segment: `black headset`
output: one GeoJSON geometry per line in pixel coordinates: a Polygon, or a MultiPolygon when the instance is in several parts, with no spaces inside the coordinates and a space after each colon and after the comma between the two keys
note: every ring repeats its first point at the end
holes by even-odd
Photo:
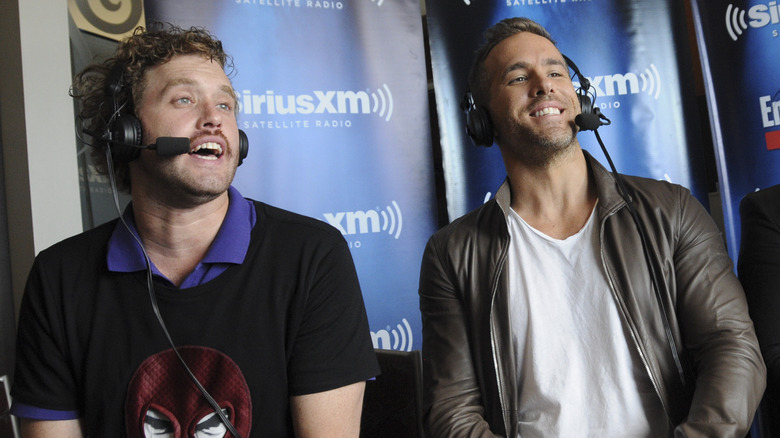
{"type": "MultiPolygon", "coordinates": [[[[111,148],[111,154],[115,161],[124,163],[132,161],[139,157],[141,149],[143,149],[142,129],[140,120],[133,114],[126,111],[125,104],[120,105],[118,98],[123,89],[129,84],[124,83],[123,65],[117,64],[111,70],[107,76],[105,90],[106,105],[112,111],[106,126],[106,131],[102,139],[105,143],[107,148],[111,148]]],[[[249,144],[248,138],[245,132],[239,129],[239,166],[248,155],[249,144]]],[[[132,99],[132,93],[128,92],[128,99],[132,99]]]]}
{"type": "MultiPolygon", "coordinates": [[[[470,90],[466,94],[461,105],[466,117],[466,132],[476,146],[481,146],[490,147],[494,143],[492,123],[488,112],[483,106],[477,105],[470,90]]],[[[586,77],[582,75],[574,62],[564,55],[562,55],[569,68],[573,71],[575,76],[579,79],[580,87],[576,90],[581,109],[581,113],[585,115],[594,114],[594,100],[589,97],[590,83],[586,77]]]]}

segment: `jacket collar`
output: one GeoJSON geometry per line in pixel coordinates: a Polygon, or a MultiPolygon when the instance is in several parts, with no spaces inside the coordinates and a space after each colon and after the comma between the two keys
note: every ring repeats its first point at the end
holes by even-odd
{"type": "Polygon", "coordinates": [[[596,190],[599,201],[597,205],[599,220],[607,216],[624,207],[627,204],[620,194],[617,188],[617,183],[613,174],[609,171],[600,163],[586,150],[582,150],[589,168],[589,172],[593,179],[596,186],[596,190]]]}
{"type": "MultiPolygon", "coordinates": [[[[596,186],[596,190],[599,201],[597,205],[599,220],[625,206],[625,202],[617,189],[616,181],[614,176],[586,150],[582,150],[586,160],[589,174],[593,179],[596,186]]],[[[502,184],[496,193],[495,199],[504,214],[504,217],[508,216],[511,202],[511,191],[508,176],[502,184]]]]}

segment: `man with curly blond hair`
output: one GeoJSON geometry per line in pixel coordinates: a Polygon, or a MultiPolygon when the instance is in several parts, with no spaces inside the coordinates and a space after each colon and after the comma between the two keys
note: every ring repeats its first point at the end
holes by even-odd
{"type": "Polygon", "coordinates": [[[162,26],[151,30],[139,29],[119,45],[114,56],[100,64],[92,65],[76,76],[70,93],[83,104],[79,119],[103,171],[132,198],[120,218],[56,244],[38,254],[30,274],[20,314],[12,413],[21,419],[25,437],[278,436],[317,437],[358,437],[365,380],[379,374],[362,297],[351,255],[342,234],[327,224],[242,197],[231,181],[248,151],[247,138],[237,127],[237,96],[224,69],[233,67],[220,42],[203,29],[162,26]]]}

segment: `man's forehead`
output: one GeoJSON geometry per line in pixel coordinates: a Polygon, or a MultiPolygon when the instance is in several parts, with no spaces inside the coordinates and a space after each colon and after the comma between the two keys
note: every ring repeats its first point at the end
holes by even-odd
{"type": "Polygon", "coordinates": [[[565,65],[562,55],[555,45],[548,39],[530,32],[520,32],[504,39],[495,46],[488,55],[486,59],[486,64],[494,69],[498,69],[500,72],[513,65],[523,65],[527,66],[533,63],[539,63],[543,65],[552,65],[561,64],[565,65]]]}
{"type": "Polygon", "coordinates": [[[229,94],[233,94],[232,84],[219,63],[199,55],[177,55],[167,62],[150,68],[144,74],[147,83],[152,87],[156,83],[157,87],[164,89],[187,86],[215,85],[229,94]]]}
{"type": "Polygon", "coordinates": [[[212,75],[216,78],[223,79],[226,83],[230,82],[223,68],[218,62],[197,54],[188,54],[186,55],[176,55],[166,62],[150,67],[145,73],[148,75],[168,75],[176,77],[193,77],[197,74],[205,74],[212,75]]]}
{"type": "MultiPolygon", "coordinates": [[[[163,89],[173,88],[180,87],[196,87],[204,85],[203,81],[188,77],[172,77],[163,83],[163,89]]],[[[229,80],[222,81],[218,79],[217,85],[218,89],[224,92],[231,94],[233,93],[233,89],[229,81],[229,80]],[[221,82],[221,85],[218,84],[221,82]]]]}

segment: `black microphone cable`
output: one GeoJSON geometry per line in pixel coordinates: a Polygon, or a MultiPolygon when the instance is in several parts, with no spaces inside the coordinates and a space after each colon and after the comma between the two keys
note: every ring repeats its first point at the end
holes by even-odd
{"type": "Polygon", "coordinates": [[[594,113],[598,116],[596,125],[586,123],[580,124],[583,119],[578,115],[575,121],[582,130],[592,130],[608,162],[614,176],[619,193],[625,202],[638,231],[642,245],[643,252],[646,264],[650,273],[651,281],[655,294],[658,305],[660,309],[665,332],[677,371],[681,379],[684,388],[687,390],[688,386],[688,375],[678,352],[670,324],[665,304],[660,292],[660,282],[658,274],[654,266],[651,262],[652,258],[649,250],[648,241],[632,199],[629,195],[624,183],[613,162],[598,132],[598,126],[609,124],[609,120],[601,114],[598,108],[594,108],[594,113]],[[602,117],[607,123],[598,122],[602,117]]]}
{"type": "Polygon", "coordinates": [[[153,276],[150,258],[140,238],[132,230],[123,217],[118,197],[114,173],[113,164],[110,147],[106,147],[107,171],[111,186],[114,204],[119,216],[121,222],[139,246],[144,256],[146,267],[146,278],[149,297],[153,311],[161,328],[169,344],[187,373],[190,379],[198,389],[209,404],[234,438],[241,438],[241,436],[227,417],[223,410],[199,381],[180,354],[174,343],[160,312],[154,287],[153,276]]]}

